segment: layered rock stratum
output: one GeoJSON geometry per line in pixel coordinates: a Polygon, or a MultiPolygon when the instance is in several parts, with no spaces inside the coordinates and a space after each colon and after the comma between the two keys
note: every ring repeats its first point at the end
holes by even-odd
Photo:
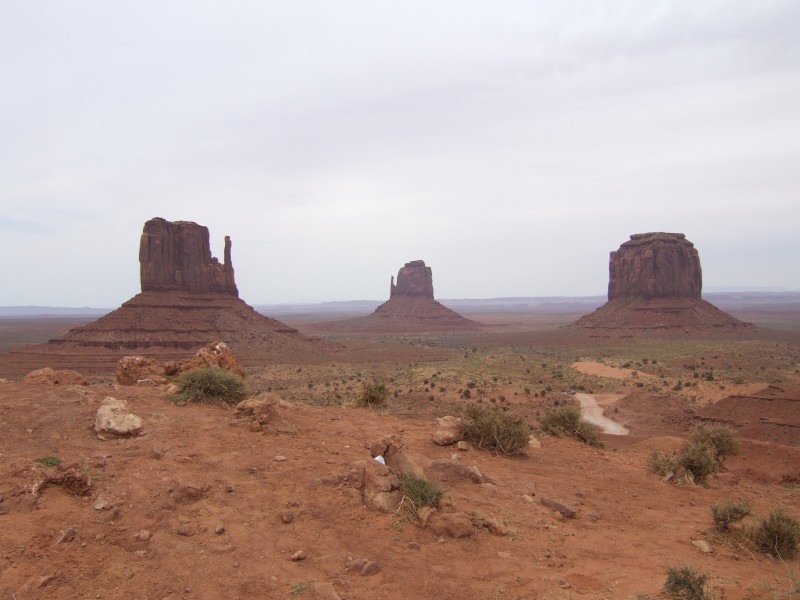
{"type": "Polygon", "coordinates": [[[752,326],[733,317],[701,298],[702,284],[702,273],[698,251],[683,233],[651,232],[631,235],[629,240],[610,253],[609,268],[608,302],[592,313],[581,318],[569,327],[593,331],[599,335],[619,333],[632,335],[646,331],[671,333],[678,332],[716,331],[727,332],[749,330],[752,326]]]}
{"type": "Polygon", "coordinates": [[[274,359],[332,350],[332,344],[303,336],[295,329],[259,313],[239,298],[231,256],[231,240],[226,236],[223,264],[211,255],[208,228],[186,221],[169,222],[159,217],[145,222],[139,248],[141,292],[110,313],[86,325],[72,329],[62,336],[43,344],[25,347],[2,357],[2,371],[6,374],[23,374],[38,366],[71,367],[86,373],[112,371],[121,356],[133,354],[165,360],[186,358],[202,347],[216,341],[225,342],[243,365],[259,364],[274,359]]]}

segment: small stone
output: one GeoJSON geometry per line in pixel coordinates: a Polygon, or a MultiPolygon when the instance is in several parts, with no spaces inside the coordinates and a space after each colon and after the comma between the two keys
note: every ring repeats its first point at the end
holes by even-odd
{"type": "Polygon", "coordinates": [[[535,499],[531,496],[527,494],[523,494],[525,495],[522,495],[523,500],[524,500],[529,503],[534,503],[535,501],[535,499]]]}
{"type": "Polygon", "coordinates": [[[147,530],[140,530],[138,534],[138,539],[141,541],[146,541],[150,539],[151,537],[151,532],[147,530]]]}
{"type": "Polygon", "coordinates": [[[176,529],[176,533],[181,536],[190,537],[194,535],[194,530],[190,526],[186,525],[181,525],[176,529]]]}
{"type": "Polygon", "coordinates": [[[296,562],[305,560],[307,557],[306,553],[302,550],[297,550],[290,558],[290,560],[296,562]]]}
{"type": "Polygon", "coordinates": [[[692,545],[699,550],[704,553],[713,553],[713,548],[710,543],[704,540],[692,540],[692,545]]]}
{"type": "Polygon", "coordinates": [[[135,556],[139,557],[143,557],[147,554],[146,550],[138,550],[134,552],[135,556]]]}
{"type": "Polygon", "coordinates": [[[44,576],[40,579],[38,584],[38,588],[41,588],[45,587],[56,578],[56,574],[49,574],[44,576]]]}
{"type": "Polygon", "coordinates": [[[99,511],[104,510],[110,510],[113,505],[109,502],[101,495],[96,500],[94,504],[94,509],[99,511]]]}
{"type": "Polygon", "coordinates": [[[69,528],[62,531],[57,541],[56,542],[57,544],[70,542],[74,540],[77,532],[74,528],[69,528]]]}
{"type": "Polygon", "coordinates": [[[273,460],[276,462],[282,462],[287,460],[288,459],[284,456],[280,455],[276,455],[273,460]]]}
{"type": "Polygon", "coordinates": [[[257,420],[252,420],[249,426],[249,430],[253,432],[258,432],[262,431],[262,427],[261,423],[257,420]]]}
{"type": "Polygon", "coordinates": [[[407,547],[411,550],[420,550],[420,545],[417,541],[412,541],[407,544],[407,547]]]}
{"type": "Polygon", "coordinates": [[[360,571],[360,576],[370,576],[375,574],[379,572],[380,568],[378,564],[373,561],[366,561],[361,570],[360,571]]]}
{"type": "Polygon", "coordinates": [[[226,528],[221,524],[217,524],[214,530],[215,534],[219,535],[223,534],[226,530],[226,528]]]}
{"type": "Polygon", "coordinates": [[[456,448],[460,451],[466,451],[470,450],[470,444],[467,442],[463,440],[456,442],[456,448]]]}
{"type": "Polygon", "coordinates": [[[559,580],[558,584],[560,588],[565,589],[570,589],[571,585],[568,581],[564,580],[559,580]]]}
{"type": "Polygon", "coordinates": [[[533,436],[531,436],[530,435],[528,444],[529,448],[538,449],[542,447],[540,440],[533,436]]]}
{"type": "Polygon", "coordinates": [[[497,555],[501,558],[508,559],[512,558],[512,555],[510,551],[498,551],[497,555]]]}
{"type": "Polygon", "coordinates": [[[548,498],[542,497],[540,501],[544,505],[556,511],[562,515],[567,518],[574,518],[577,514],[577,510],[567,505],[548,498]]]}
{"type": "Polygon", "coordinates": [[[315,582],[310,585],[314,600],[341,600],[341,597],[336,592],[332,584],[324,582],[315,582]]]}
{"type": "Polygon", "coordinates": [[[350,560],[347,565],[347,570],[351,572],[361,572],[364,566],[368,562],[366,558],[361,558],[359,559],[350,560]]]}
{"type": "Polygon", "coordinates": [[[294,514],[290,511],[285,511],[280,514],[280,518],[283,524],[291,524],[294,519],[294,514]]]}

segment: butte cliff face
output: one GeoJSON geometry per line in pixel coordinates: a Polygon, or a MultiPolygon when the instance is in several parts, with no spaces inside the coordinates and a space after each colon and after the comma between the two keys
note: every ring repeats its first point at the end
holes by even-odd
{"type": "Polygon", "coordinates": [[[633,336],[646,332],[681,333],[712,331],[730,332],[751,329],[752,325],[739,321],[701,298],[702,276],[699,255],[693,244],[680,233],[653,232],[633,235],[615,251],[610,254],[609,271],[608,302],[594,312],[581,318],[569,327],[590,330],[598,336],[614,335],[633,336]]]}
{"type": "Polygon", "coordinates": [[[432,279],[432,269],[426,266],[423,260],[417,260],[406,263],[398,272],[396,285],[392,276],[390,287],[390,299],[398,296],[434,298],[432,279]]]}
{"type": "Polygon", "coordinates": [[[663,298],[688,298],[701,299],[702,275],[698,253],[693,244],[687,240],[683,233],[657,233],[631,234],[631,239],[610,254],[608,300],[620,297],[663,298]]]}
{"type": "Polygon", "coordinates": [[[219,341],[226,342],[243,365],[261,364],[270,360],[304,357],[310,353],[328,353],[334,346],[326,341],[309,339],[283,323],[260,314],[238,297],[231,257],[231,240],[226,236],[223,264],[211,255],[208,228],[188,221],[171,222],[156,217],[145,223],[139,249],[141,292],[110,313],[91,323],[71,330],[64,335],[47,343],[21,349],[4,357],[6,373],[26,372],[41,365],[74,368],[86,373],[111,371],[121,355],[133,354],[162,359],[182,359],[210,343],[219,341]]]}
{"type": "Polygon", "coordinates": [[[192,222],[183,221],[171,222],[161,218],[155,218],[146,222],[141,238],[139,251],[141,288],[142,292],[153,291],[203,292],[222,293],[238,296],[231,258],[231,237],[225,236],[224,259],[223,265],[211,255],[208,228],[192,222]]]}

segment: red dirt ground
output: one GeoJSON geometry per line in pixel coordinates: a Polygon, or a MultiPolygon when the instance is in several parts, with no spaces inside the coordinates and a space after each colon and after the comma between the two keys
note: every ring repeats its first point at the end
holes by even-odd
{"type": "Polygon", "coordinates": [[[345,470],[351,462],[371,459],[364,444],[388,434],[398,434],[424,465],[456,452],[430,442],[435,426],[429,419],[405,419],[358,408],[295,406],[280,409],[295,433],[255,433],[233,423],[232,412],[216,405],[175,406],[160,389],[112,386],[108,379],[95,378],[89,387],[64,388],[8,382],[0,385],[3,434],[0,444],[0,598],[120,598],[189,599],[314,597],[308,584],[327,581],[343,599],[629,598],[659,592],[667,566],[685,562],[697,566],[727,598],[771,598],[789,587],[788,566],[712,533],[708,506],[721,499],[748,497],[762,515],[778,505],[800,515],[798,488],[779,483],[781,475],[794,473],[800,461],[799,447],[748,441],[743,459],[736,459],[708,488],[664,483],[646,471],[648,447],[634,438],[599,451],[570,440],[547,438],[525,458],[510,459],[475,450],[458,453],[460,461],[477,467],[497,485],[459,483],[448,487],[449,504],[462,511],[499,519],[511,532],[505,537],[478,530],[469,540],[441,539],[407,521],[365,509],[357,493],[345,486],[317,484],[315,480],[345,470]],[[91,428],[99,403],[108,395],[125,399],[146,424],[142,437],[101,441],[91,428]],[[44,467],[32,459],[55,455],[85,474],[92,483],[88,497],[78,497],[53,484],[34,496],[29,489],[45,472],[57,473],[63,467],[44,467]],[[381,572],[367,578],[345,570],[349,557],[377,561],[381,572]],[[564,519],[540,503],[543,496],[570,504],[579,510],[576,519],[564,519]],[[715,552],[706,555],[692,545],[692,540],[710,540],[715,552]],[[289,559],[299,549],[307,559],[295,563],[289,559]],[[101,497],[108,509],[94,509],[101,497]],[[73,532],[73,539],[59,542],[66,532],[73,532]]]}

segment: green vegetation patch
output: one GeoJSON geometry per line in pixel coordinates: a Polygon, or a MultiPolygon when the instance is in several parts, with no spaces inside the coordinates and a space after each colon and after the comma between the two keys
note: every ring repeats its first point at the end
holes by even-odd
{"type": "Polygon", "coordinates": [[[179,378],[177,383],[178,391],[175,397],[177,401],[199,402],[204,403],[218,401],[231,405],[236,404],[245,399],[248,394],[244,381],[241,377],[223,369],[211,367],[184,372],[179,378]]]}

